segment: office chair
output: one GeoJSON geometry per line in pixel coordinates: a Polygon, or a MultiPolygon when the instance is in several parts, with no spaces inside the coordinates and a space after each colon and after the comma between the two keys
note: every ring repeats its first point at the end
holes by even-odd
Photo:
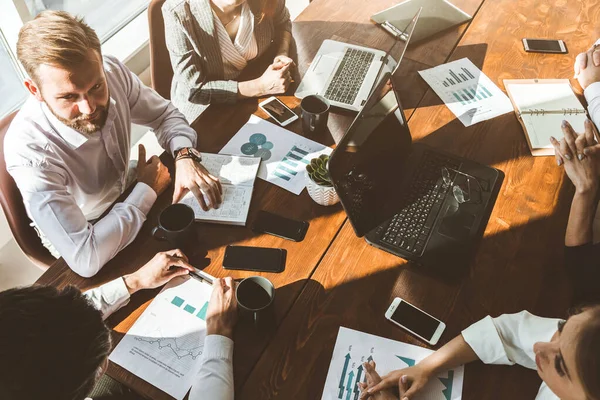
{"type": "Polygon", "coordinates": [[[6,169],[6,165],[4,157],[4,138],[10,124],[14,118],[17,112],[15,112],[0,120],[0,204],[6,216],[10,228],[17,243],[26,256],[36,265],[43,270],[47,270],[52,263],[57,261],[42,244],[41,241],[34,228],[30,226],[31,221],[26,213],[21,194],[16,184],[6,169]]]}
{"type": "Polygon", "coordinates": [[[148,7],[149,29],[150,67],[151,83],[154,90],[159,94],[166,99],[170,99],[170,94],[173,72],[168,51],[166,45],[164,26],[164,21],[161,8],[166,0],[152,0],[148,7]]]}

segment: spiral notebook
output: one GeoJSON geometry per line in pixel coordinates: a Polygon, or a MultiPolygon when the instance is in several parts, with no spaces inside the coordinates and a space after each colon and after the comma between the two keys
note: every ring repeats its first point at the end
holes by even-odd
{"type": "Polygon", "coordinates": [[[214,176],[219,177],[223,190],[222,203],[218,209],[213,208],[207,211],[202,210],[198,202],[192,193],[188,192],[180,202],[188,205],[194,209],[195,216],[198,221],[222,224],[244,226],[247,219],[255,181],[262,158],[201,153],[203,166],[214,176]]]}
{"type": "Polygon", "coordinates": [[[563,137],[561,126],[562,120],[567,120],[576,132],[584,133],[584,123],[587,118],[587,112],[573,91],[568,79],[536,79],[524,80],[504,80],[505,87],[525,134],[532,155],[539,156],[554,155],[554,150],[549,138],[553,136],[559,140],[563,137]]]}

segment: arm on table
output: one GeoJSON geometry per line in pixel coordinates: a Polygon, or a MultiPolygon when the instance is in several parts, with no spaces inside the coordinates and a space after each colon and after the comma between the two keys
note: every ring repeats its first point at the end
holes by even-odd
{"type": "Polygon", "coordinates": [[[537,317],[525,311],[517,314],[505,314],[496,318],[488,316],[467,328],[458,336],[413,367],[392,372],[384,377],[381,383],[368,390],[364,395],[398,385],[400,390],[401,398],[413,396],[426,385],[429,380],[441,372],[474,361],[478,359],[487,364],[512,365],[516,363],[529,368],[535,368],[535,362],[533,358],[533,344],[538,341],[548,341],[557,329],[559,320],[537,317]]]}
{"type": "Polygon", "coordinates": [[[121,250],[133,241],[146,219],[147,214],[156,200],[156,192],[145,183],[138,183],[128,197],[123,202],[115,204],[107,215],[92,225],[85,217],[72,195],[66,189],[66,185],[60,173],[26,166],[10,168],[10,173],[18,184],[26,207],[39,230],[45,235],[74,272],[86,278],[94,275],[121,250]]]}
{"type": "Polygon", "coordinates": [[[163,285],[175,277],[185,275],[194,270],[192,266],[188,264],[188,259],[179,249],[158,253],[146,264],[137,271],[129,275],[123,276],[103,285],[85,292],[84,294],[95,307],[102,312],[104,320],[113,313],[128,303],[131,295],[139,290],[156,288],[163,285]],[[179,268],[171,268],[174,266],[179,268]]]}

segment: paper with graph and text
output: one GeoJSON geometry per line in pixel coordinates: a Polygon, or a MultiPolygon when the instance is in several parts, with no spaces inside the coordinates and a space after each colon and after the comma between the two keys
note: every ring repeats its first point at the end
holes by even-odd
{"type": "Polygon", "coordinates": [[[330,154],[333,150],[328,147],[287,130],[252,114],[249,120],[221,150],[218,154],[243,155],[261,158],[261,165],[258,172],[258,177],[283,188],[297,195],[301,193],[306,186],[305,169],[310,160],[322,154],[330,154]]]}
{"type": "Polygon", "coordinates": [[[423,78],[465,126],[469,126],[512,111],[513,107],[508,97],[478,68],[467,57],[451,62],[418,72],[423,78]]]}
{"type": "MultiPolygon", "coordinates": [[[[321,400],[358,400],[360,396],[358,382],[366,382],[366,378],[363,368],[363,363],[371,360],[375,360],[377,372],[382,376],[394,370],[406,368],[414,365],[432,353],[432,350],[346,328],[340,327],[321,400]]],[[[462,391],[464,372],[464,365],[455,369],[443,372],[429,382],[420,393],[410,400],[460,400],[462,396],[462,391]]]]}
{"type": "Polygon", "coordinates": [[[200,369],[206,330],[206,314],[212,290],[211,285],[187,276],[174,279],[165,286],[117,345],[109,357],[110,360],[178,400],[182,400],[193,384],[200,369]]]}

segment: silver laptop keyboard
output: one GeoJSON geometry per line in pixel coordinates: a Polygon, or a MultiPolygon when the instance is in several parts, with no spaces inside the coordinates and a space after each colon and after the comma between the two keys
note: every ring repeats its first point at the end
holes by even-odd
{"type": "Polygon", "coordinates": [[[360,50],[353,48],[345,48],[345,54],[334,75],[325,93],[325,97],[330,100],[346,104],[353,104],[357,96],[374,57],[374,53],[369,51],[360,50]]]}

